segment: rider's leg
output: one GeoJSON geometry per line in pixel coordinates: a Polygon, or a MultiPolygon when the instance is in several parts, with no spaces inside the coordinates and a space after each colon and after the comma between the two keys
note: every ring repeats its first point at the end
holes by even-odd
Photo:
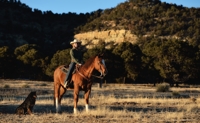
{"type": "Polygon", "coordinates": [[[73,70],[74,72],[75,64],[77,63],[71,62],[69,66],[69,69],[66,75],[66,78],[64,82],[64,87],[66,88],[68,85],[72,75],[73,70]]]}

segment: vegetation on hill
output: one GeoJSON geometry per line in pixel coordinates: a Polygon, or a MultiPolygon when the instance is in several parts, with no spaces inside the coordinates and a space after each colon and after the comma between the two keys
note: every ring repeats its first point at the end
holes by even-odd
{"type": "Polygon", "coordinates": [[[135,34],[139,36],[161,36],[166,38],[171,37],[175,37],[179,39],[187,41],[194,45],[200,45],[199,39],[200,40],[199,34],[200,34],[199,26],[200,28],[200,8],[188,8],[181,5],[171,4],[164,2],[160,2],[160,0],[129,0],[122,4],[120,4],[115,8],[102,11],[101,16],[89,23],[87,23],[83,26],[78,28],[83,32],[94,30],[118,29],[124,29],[131,30],[135,34]]]}
{"type": "Polygon", "coordinates": [[[122,29],[131,30],[132,33],[138,35],[138,44],[132,44],[127,41],[120,44],[111,43],[111,49],[105,49],[105,42],[101,42],[94,48],[87,51],[84,55],[86,59],[100,52],[105,52],[106,57],[105,58],[109,73],[106,78],[107,82],[145,82],[152,83],[164,81],[168,82],[177,83],[181,82],[188,83],[195,83],[199,84],[200,76],[200,29],[200,8],[188,8],[181,5],[171,4],[157,0],[129,0],[120,4],[114,8],[102,10],[100,9],[93,12],[84,14],[68,13],[59,14],[48,11],[43,12],[37,9],[31,10],[33,9],[19,1],[11,2],[7,0],[0,0],[0,78],[22,78],[40,80],[52,80],[53,70],[59,65],[64,64],[68,65],[70,61],[69,54],[69,50],[71,47],[69,43],[73,39],[74,35],[78,33],[97,30],[100,31],[114,29],[122,29]]]}

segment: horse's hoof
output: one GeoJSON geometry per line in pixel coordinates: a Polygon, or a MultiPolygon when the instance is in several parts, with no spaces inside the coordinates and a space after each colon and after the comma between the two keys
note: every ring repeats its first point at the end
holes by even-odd
{"type": "Polygon", "coordinates": [[[74,109],[74,114],[77,114],[78,112],[78,111],[75,107],[74,109]]]}

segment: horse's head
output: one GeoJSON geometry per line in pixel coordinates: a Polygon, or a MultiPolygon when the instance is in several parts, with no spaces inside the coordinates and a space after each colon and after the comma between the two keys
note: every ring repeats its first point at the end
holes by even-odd
{"type": "Polygon", "coordinates": [[[101,75],[99,75],[104,77],[107,73],[107,70],[104,59],[103,58],[103,54],[100,54],[96,56],[95,59],[95,66],[94,64],[95,69],[101,73],[101,75]]]}

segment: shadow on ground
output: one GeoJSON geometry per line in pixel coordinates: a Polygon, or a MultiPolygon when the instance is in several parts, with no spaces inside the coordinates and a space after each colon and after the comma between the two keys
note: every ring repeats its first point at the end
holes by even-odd
{"type": "MultiPolygon", "coordinates": [[[[138,112],[143,112],[154,111],[159,112],[166,111],[177,112],[178,109],[175,107],[153,107],[149,106],[145,107],[141,107],[136,104],[127,106],[121,105],[102,105],[113,111],[120,111],[124,110],[138,112]]],[[[33,112],[36,113],[56,113],[54,105],[35,105],[33,112]]],[[[15,114],[15,109],[19,106],[17,105],[0,105],[0,113],[7,114],[15,114]]],[[[61,113],[73,113],[73,106],[61,106],[61,113]]],[[[79,111],[81,111],[85,110],[85,107],[81,105],[77,107],[79,111]]],[[[95,106],[90,106],[90,109],[96,109],[99,107],[95,106]]]]}

